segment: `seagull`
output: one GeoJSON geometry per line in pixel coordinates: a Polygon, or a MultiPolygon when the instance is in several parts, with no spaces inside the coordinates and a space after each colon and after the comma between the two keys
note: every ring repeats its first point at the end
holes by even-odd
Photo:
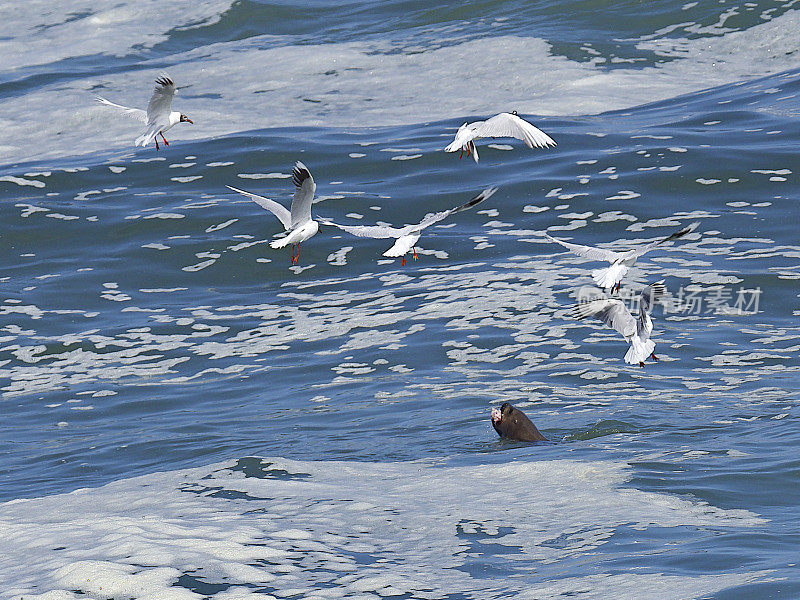
{"type": "Polygon", "coordinates": [[[617,252],[609,250],[575,244],[555,238],[544,232],[544,236],[551,241],[560,244],[577,255],[591,260],[604,261],[611,263],[609,267],[593,270],[592,275],[593,279],[598,286],[604,289],[608,289],[612,292],[620,289],[621,281],[631,266],[635,264],[638,258],[663,243],[677,239],[693,231],[699,226],[700,222],[693,222],[688,226],[662,239],[652,242],[641,247],[624,252],[617,252]]]}
{"type": "Polygon", "coordinates": [[[490,197],[499,189],[495,187],[486,189],[461,206],[439,212],[427,214],[418,224],[413,224],[400,228],[379,225],[371,226],[359,226],[343,225],[328,221],[322,221],[327,225],[331,225],[358,237],[366,237],[379,239],[392,238],[396,240],[393,246],[383,253],[383,256],[392,257],[402,256],[402,266],[406,265],[405,255],[409,250],[413,251],[412,258],[417,261],[418,257],[415,249],[415,245],[419,239],[423,230],[457,212],[468,209],[490,197]]]}
{"type": "Polygon", "coordinates": [[[622,335],[631,345],[623,359],[629,364],[637,364],[641,367],[645,366],[644,361],[649,357],[657,361],[654,351],[655,344],[649,339],[653,328],[650,314],[654,303],[666,293],[663,279],[645,287],[640,296],[638,318],[634,317],[619,298],[601,298],[579,303],[573,308],[573,316],[578,319],[595,316],[622,335]]]}
{"type": "Polygon", "coordinates": [[[293,167],[292,178],[295,186],[295,190],[290,210],[270,199],[230,186],[225,186],[230,189],[252,199],[263,208],[273,213],[281,222],[288,233],[285,237],[270,241],[270,246],[275,249],[282,248],[290,244],[292,245],[292,255],[290,264],[295,265],[299,259],[299,244],[314,236],[319,231],[319,225],[311,216],[311,207],[316,187],[314,180],[307,167],[298,160],[293,167]]]}
{"type": "Polygon", "coordinates": [[[445,148],[445,152],[454,152],[461,149],[460,159],[466,149],[467,156],[472,154],[474,161],[478,164],[479,157],[473,140],[488,137],[511,137],[523,140],[529,148],[537,147],[544,148],[551,146],[556,146],[556,142],[546,134],[530,123],[519,117],[515,110],[511,113],[501,113],[485,121],[478,121],[471,123],[465,123],[458,129],[454,141],[445,148]]]}
{"type": "Polygon", "coordinates": [[[104,105],[120,110],[124,114],[145,123],[147,127],[146,131],[135,139],[135,145],[144,147],[151,141],[155,141],[156,149],[159,150],[157,135],[161,135],[164,145],[170,145],[163,134],[179,122],[186,122],[193,124],[192,120],[182,113],[175,111],[171,111],[171,103],[176,90],[175,84],[168,74],[162,72],[156,80],[156,86],[148,104],[147,111],[124,106],[111,102],[103,97],[97,96],[97,101],[104,105]]]}

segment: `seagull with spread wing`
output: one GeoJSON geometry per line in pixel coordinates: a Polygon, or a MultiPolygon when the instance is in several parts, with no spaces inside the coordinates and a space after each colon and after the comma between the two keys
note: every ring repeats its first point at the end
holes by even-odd
{"type": "Polygon", "coordinates": [[[419,223],[410,225],[400,228],[379,225],[369,226],[363,226],[343,225],[328,221],[322,221],[326,225],[330,225],[338,228],[355,236],[382,239],[394,238],[395,242],[393,246],[383,253],[383,256],[392,257],[402,256],[402,265],[406,265],[405,254],[411,250],[413,259],[417,260],[418,256],[415,249],[415,245],[419,239],[423,230],[457,212],[468,209],[489,198],[496,192],[498,188],[487,188],[466,203],[460,206],[439,212],[427,214],[419,223]]]}
{"type": "Polygon", "coordinates": [[[135,145],[144,147],[151,141],[155,141],[156,149],[159,150],[157,136],[161,135],[164,145],[170,145],[163,134],[179,122],[187,122],[193,125],[193,121],[181,112],[171,110],[171,105],[176,89],[174,82],[167,73],[161,73],[156,80],[156,86],[148,104],[147,111],[120,105],[98,96],[97,101],[104,105],[117,109],[123,114],[143,122],[147,128],[145,132],[135,139],[135,145]]]}
{"type": "Polygon", "coordinates": [[[307,167],[298,160],[293,167],[292,179],[295,186],[295,190],[290,210],[270,199],[230,186],[225,186],[253,200],[263,208],[273,213],[280,221],[287,232],[287,236],[271,241],[270,246],[275,249],[292,244],[292,249],[291,265],[297,264],[299,257],[299,244],[315,235],[319,229],[319,224],[311,217],[311,208],[316,188],[314,180],[307,167]]]}
{"type": "Polygon", "coordinates": [[[511,113],[501,113],[485,121],[478,121],[471,123],[465,123],[458,129],[454,141],[445,148],[445,152],[454,152],[461,149],[460,159],[467,151],[467,156],[472,155],[476,164],[479,159],[474,140],[482,138],[512,137],[522,140],[530,148],[544,148],[552,146],[556,146],[556,142],[546,134],[530,123],[519,117],[515,110],[511,113]]]}
{"type": "Polygon", "coordinates": [[[638,318],[631,314],[623,301],[618,298],[600,298],[585,302],[579,302],[573,309],[573,316],[579,320],[591,316],[597,317],[624,337],[630,346],[624,358],[625,362],[629,364],[637,364],[641,367],[645,366],[644,361],[649,357],[657,361],[654,351],[655,344],[650,338],[653,326],[650,316],[654,303],[667,292],[662,279],[645,287],[640,296],[638,318]]]}
{"type": "Polygon", "coordinates": [[[600,288],[619,291],[621,281],[631,266],[635,264],[638,258],[662,244],[682,237],[693,231],[699,226],[699,222],[695,222],[679,230],[664,238],[625,252],[619,252],[571,243],[553,237],[545,232],[544,236],[551,241],[560,244],[572,252],[582,257],[592,260],[609,262],[610,266],[605,268],[593,270],[592,275],[594,281],[600,288]]]}

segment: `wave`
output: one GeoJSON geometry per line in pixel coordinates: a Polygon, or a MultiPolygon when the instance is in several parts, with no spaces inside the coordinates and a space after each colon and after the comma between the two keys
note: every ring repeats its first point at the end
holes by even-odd
{"type": "Polygon", "coordinates": [[[551,598],[591,591],[594,598],[622,597],[663,598],[667,587],[673,595],[699,597],[761,578],[759,572],[671,574],[669,563],[683,552],[676,538],[706,537],[705,529],[758,527],[766,521],[749,511],[720,509],[704,503],[624,487],[630,470],[620,463],[567,460],[517,461],[496,465],[442,466],[429,462],[389,463],[322,462],[250,457],[200,468],[153,474],[60,495],[0,504],[0,543],[17,551],[0,555],[0,569],[13,599],[101,597],[174,598],[262,598],[264,593],[308,598],[397,596],[405,594],[417,598],[551,598]],[[622,538],[635,530],[639,552],[647,556],[651,569],[624,573],[613,566],[616,558],[631,558],[631,545],[622,538]],[[648,529],[675,528],[672,550],[663,548],[660,533],[648,534],[648,529]],[[649,552],[657,544],[659,558],[649,552]],[[563,564],[577,558],[565,572],[563,564]]]}
{"type": "MultiPolygon", "coordinates": [[[[177,140],[195,140],[264,128],[287,127],[378,127],[451,120],[454,124],[470,116],[512,110],[542,116],[592,115],[672,98],[705,89],[759,78],[796,68],[800,40],[795,34],[800,24],[800,11],[792,11],[747,29],[683,38],[667,37],[640,39],[634,45],[664,58],[649,65],[611,63],[605,56],[580,61],[557,53],[548,39],[515,34],[461,40],[448,38],[448,43],[402,51],[390,40],[373,39],[332,43],[303,43],[276,45],[274,36],[260,36],[208,44],[200,48],[142,61],[135,70],[118,71],[104,53],[97,57],[108,64],[90,75],[79,75],[39,85],[4,102],[6,145],[0,148],[13,161],[76,155],[99,149],[129,146],[139,132],[137,124],[121,122],[91,99],[95,91],[116,101],[145,106],[153,77],[167,59],[180,91],[174,105],[197,123],[174,132],[177,140]]],[[[112,27],[104,34],[109,38],[120,35],[112,27]]],[[[209,12],[189,18],[215,19],[209,12]]]]}

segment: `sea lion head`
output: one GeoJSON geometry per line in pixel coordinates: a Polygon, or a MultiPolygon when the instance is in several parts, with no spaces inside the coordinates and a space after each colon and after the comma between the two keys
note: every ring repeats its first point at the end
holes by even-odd
{"type": "Polygon", "coordinates": [[[502,404],[500,408],[494,408],[491,412],[490,418],[494,428],[500,436],[519,441],[533,442],[534,441],[547,441],[547,439],[540,433],[536,427],[523,412],[506,402],[502,404]]]}

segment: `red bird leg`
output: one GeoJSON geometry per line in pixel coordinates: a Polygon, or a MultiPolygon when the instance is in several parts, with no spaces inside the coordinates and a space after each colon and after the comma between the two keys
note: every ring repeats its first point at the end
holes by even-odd
{"type": "Polygon", "coordinates": [[[155,143],[156,147],[157,152],[159,149],[159,145],[157,139],[157,137],[154,137],[154,138],[155,143]]]}
{"type": "Polygon", "coordinates": [[[645,363],[644,362],[640,362],[639,365],[642,369],[643,368],[645,367],[645,363]]]}
{"type": "Polygon", "coordinates": [[[650,356],[653,360],[657,361],[659,360],[657,356],[653,353],[652,352],[650,356]]]}
{"type": "Polygon", "coordinates": [[[169,143],[163,135],[164,134],[160,132],[160,134],[165,145],[169,146],[169,143]]]}
{"type": "Polygon", "coordinates": [[[467,157],[469,157],[471,153],[471,146],[469,145],[467,145],[467,157]]]}
{"type": "Polygon", "coordinates": [[[461,159],[463,155],[464,150],[463,145],[460,151],[459,158],[460,159],[461,159]]]}
{"type": "Polygon", "coordinates": [[[412,247],[413,254],[412,255],[413,260],[418,260],[418,255],[416,252],[415,247],[412,247]]]}
{"type": "Polygon", "coordinates": [[[406,266],[407,262],[405,256],[406,255],[403,255],[401,264],[402,266],[406,266]]]}
{"type": "Polygon", "coordinates": [[[300,243],[298,243],[296,249],[295,263],[296,265],[299,261],[300,253],[299,251],[300,243]]]}
{"type": "Polygon", "coordinates": [[[291,255],[290,264],[293,265],[295,264],[295,246],[296,245],[292,244],[291,249],[291,255]]]}

